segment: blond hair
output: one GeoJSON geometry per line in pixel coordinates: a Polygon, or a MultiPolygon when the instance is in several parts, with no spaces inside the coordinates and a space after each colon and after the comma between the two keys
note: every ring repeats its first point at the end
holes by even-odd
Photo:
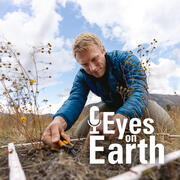
{"type": "Polygon", "coordinates": [[[96,47],[102,48],[103,46],[102,42],[101,41],[98,37],[98,36],[92,33],[91,33],[87,32],[89,33],[82,33],[77,36],[74,41],[72,47],[72,49],[74,57],[76,57],[76,53],[81,51],[86,50],[90,48],[90,46],[94,44],[98,46],[96,47]]]}

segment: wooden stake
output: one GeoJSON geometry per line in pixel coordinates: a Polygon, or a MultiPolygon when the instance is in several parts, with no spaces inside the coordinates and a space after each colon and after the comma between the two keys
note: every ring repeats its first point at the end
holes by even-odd
{"type": "Polygon", "coordinates": [[[165,154],[164,160],[164,164],[154,163],[156,164],[141,164],[131,168],[130,170],[124,173],[114,177],[107,179],[110,180],[137,180],[142,176],[147,174],[155,170],[160,168],[160,166],[168,163],[179,158],[180,158],[180,150],[173,152],[166,155],[165,154]]]}
{"type": "Polygon", "coordinates": [[[8,163],[10,171],[9,174],[9,180],[26,180],[26,178],[23,170],[21,166],[21,164],[19,160],[18,156],[15,149],[14,143],[9,143],[8,146],[8,163]]]}

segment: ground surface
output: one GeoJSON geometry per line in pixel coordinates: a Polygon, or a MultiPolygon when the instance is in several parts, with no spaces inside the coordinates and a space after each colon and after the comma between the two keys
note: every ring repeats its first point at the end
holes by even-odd
{"type": "MultiPolygon", "coordinates": [[[[97,157],[106,159],[106,164],[102,165],[89,165],[89,154],[88,150],[84,151],[84,141],[80,141],[75,144],[75,149],[79,152],[79,157],[74,157],[73,155],[66,152],[62,149],[58,151],[51,150],[48,148],[42,147],[38,148],[30,147],[16,148],[18,154],[23,168],[25,172],[26,176],[28,180],[36,180],[34,179],[42,180],[40,179],[47,180],[60,180],[58,179],[67,180],[75,180],[73,179],[85,180],[106,179],[114,176],[129,170],[130,167],[135,165],[139,163],[139,155],[137,151],[133,152],[133,161],[132,165],[112,165],[107,162],[107,157],[109,152],[107,148],[109,143],[110,142],[103,142],[104,148],[105,146],[105,151],[97,154],[97,157]]],[[[163,180],[176,180],[180,179],[180,160],[172,163],[162,167],[161,169],[143,177],[142,180],[156,179],[163,180]]],[[[8,166],[8,162],[7,158],[8,154],[7,150],[1,148],[0,157],[0,180],[8,179],[8,172],[9,174],[8,166]]]]}

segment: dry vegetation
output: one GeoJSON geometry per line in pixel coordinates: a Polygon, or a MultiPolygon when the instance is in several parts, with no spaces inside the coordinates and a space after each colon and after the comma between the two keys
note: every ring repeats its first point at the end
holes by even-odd
{"type": "MultiPolygon", "coordinates": [[[[47,72],[52,63],[49,61],[48,63],[38,60],[39,54],[47,54],[47,55],[51,53],[51,45],[49,42],[47,45],[36,47],[32,47],[31,52],[29,52],[29,59],[31,67],[27,67],[22,63],[26,63],[22,61],[24,57],[9,41],[4,41],[0,43],[0,100],[1,98],[0,107],[0,131],[1,143],[6,142],[8,138],[13,138],[14,141],[30,141],[30,142],[39,140],[48,121],[49,122],[50,118],[48,117],[41,116],[41,111],[40,106],[44,105],[38,99],[40,91],[38,86],[41,85],[41,80],[46,81],[53,76],[47,74],[47,72]]],[[[48,100],[44,97],[43,103],[47,104],[48,100]]],[[[47,105],[47,109],[51,107],[51,105],[47,105]]]]}

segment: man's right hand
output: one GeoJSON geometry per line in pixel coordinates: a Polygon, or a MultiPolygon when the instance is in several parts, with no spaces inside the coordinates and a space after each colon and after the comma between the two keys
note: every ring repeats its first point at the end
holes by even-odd
{"type": "Polygon", "coordinates": [[[67,127],[67,123],[66,122],[62,117],[58,116],[49,124],[49,125],[44,132],[42,138],[43,143],[51,147],[52,148],[57,148],[58,146],[58,142],[60,138],[60,136],[63,136],[66,140],[70,142],[70,136],[68,135],[64,132],[67,127]]]}

